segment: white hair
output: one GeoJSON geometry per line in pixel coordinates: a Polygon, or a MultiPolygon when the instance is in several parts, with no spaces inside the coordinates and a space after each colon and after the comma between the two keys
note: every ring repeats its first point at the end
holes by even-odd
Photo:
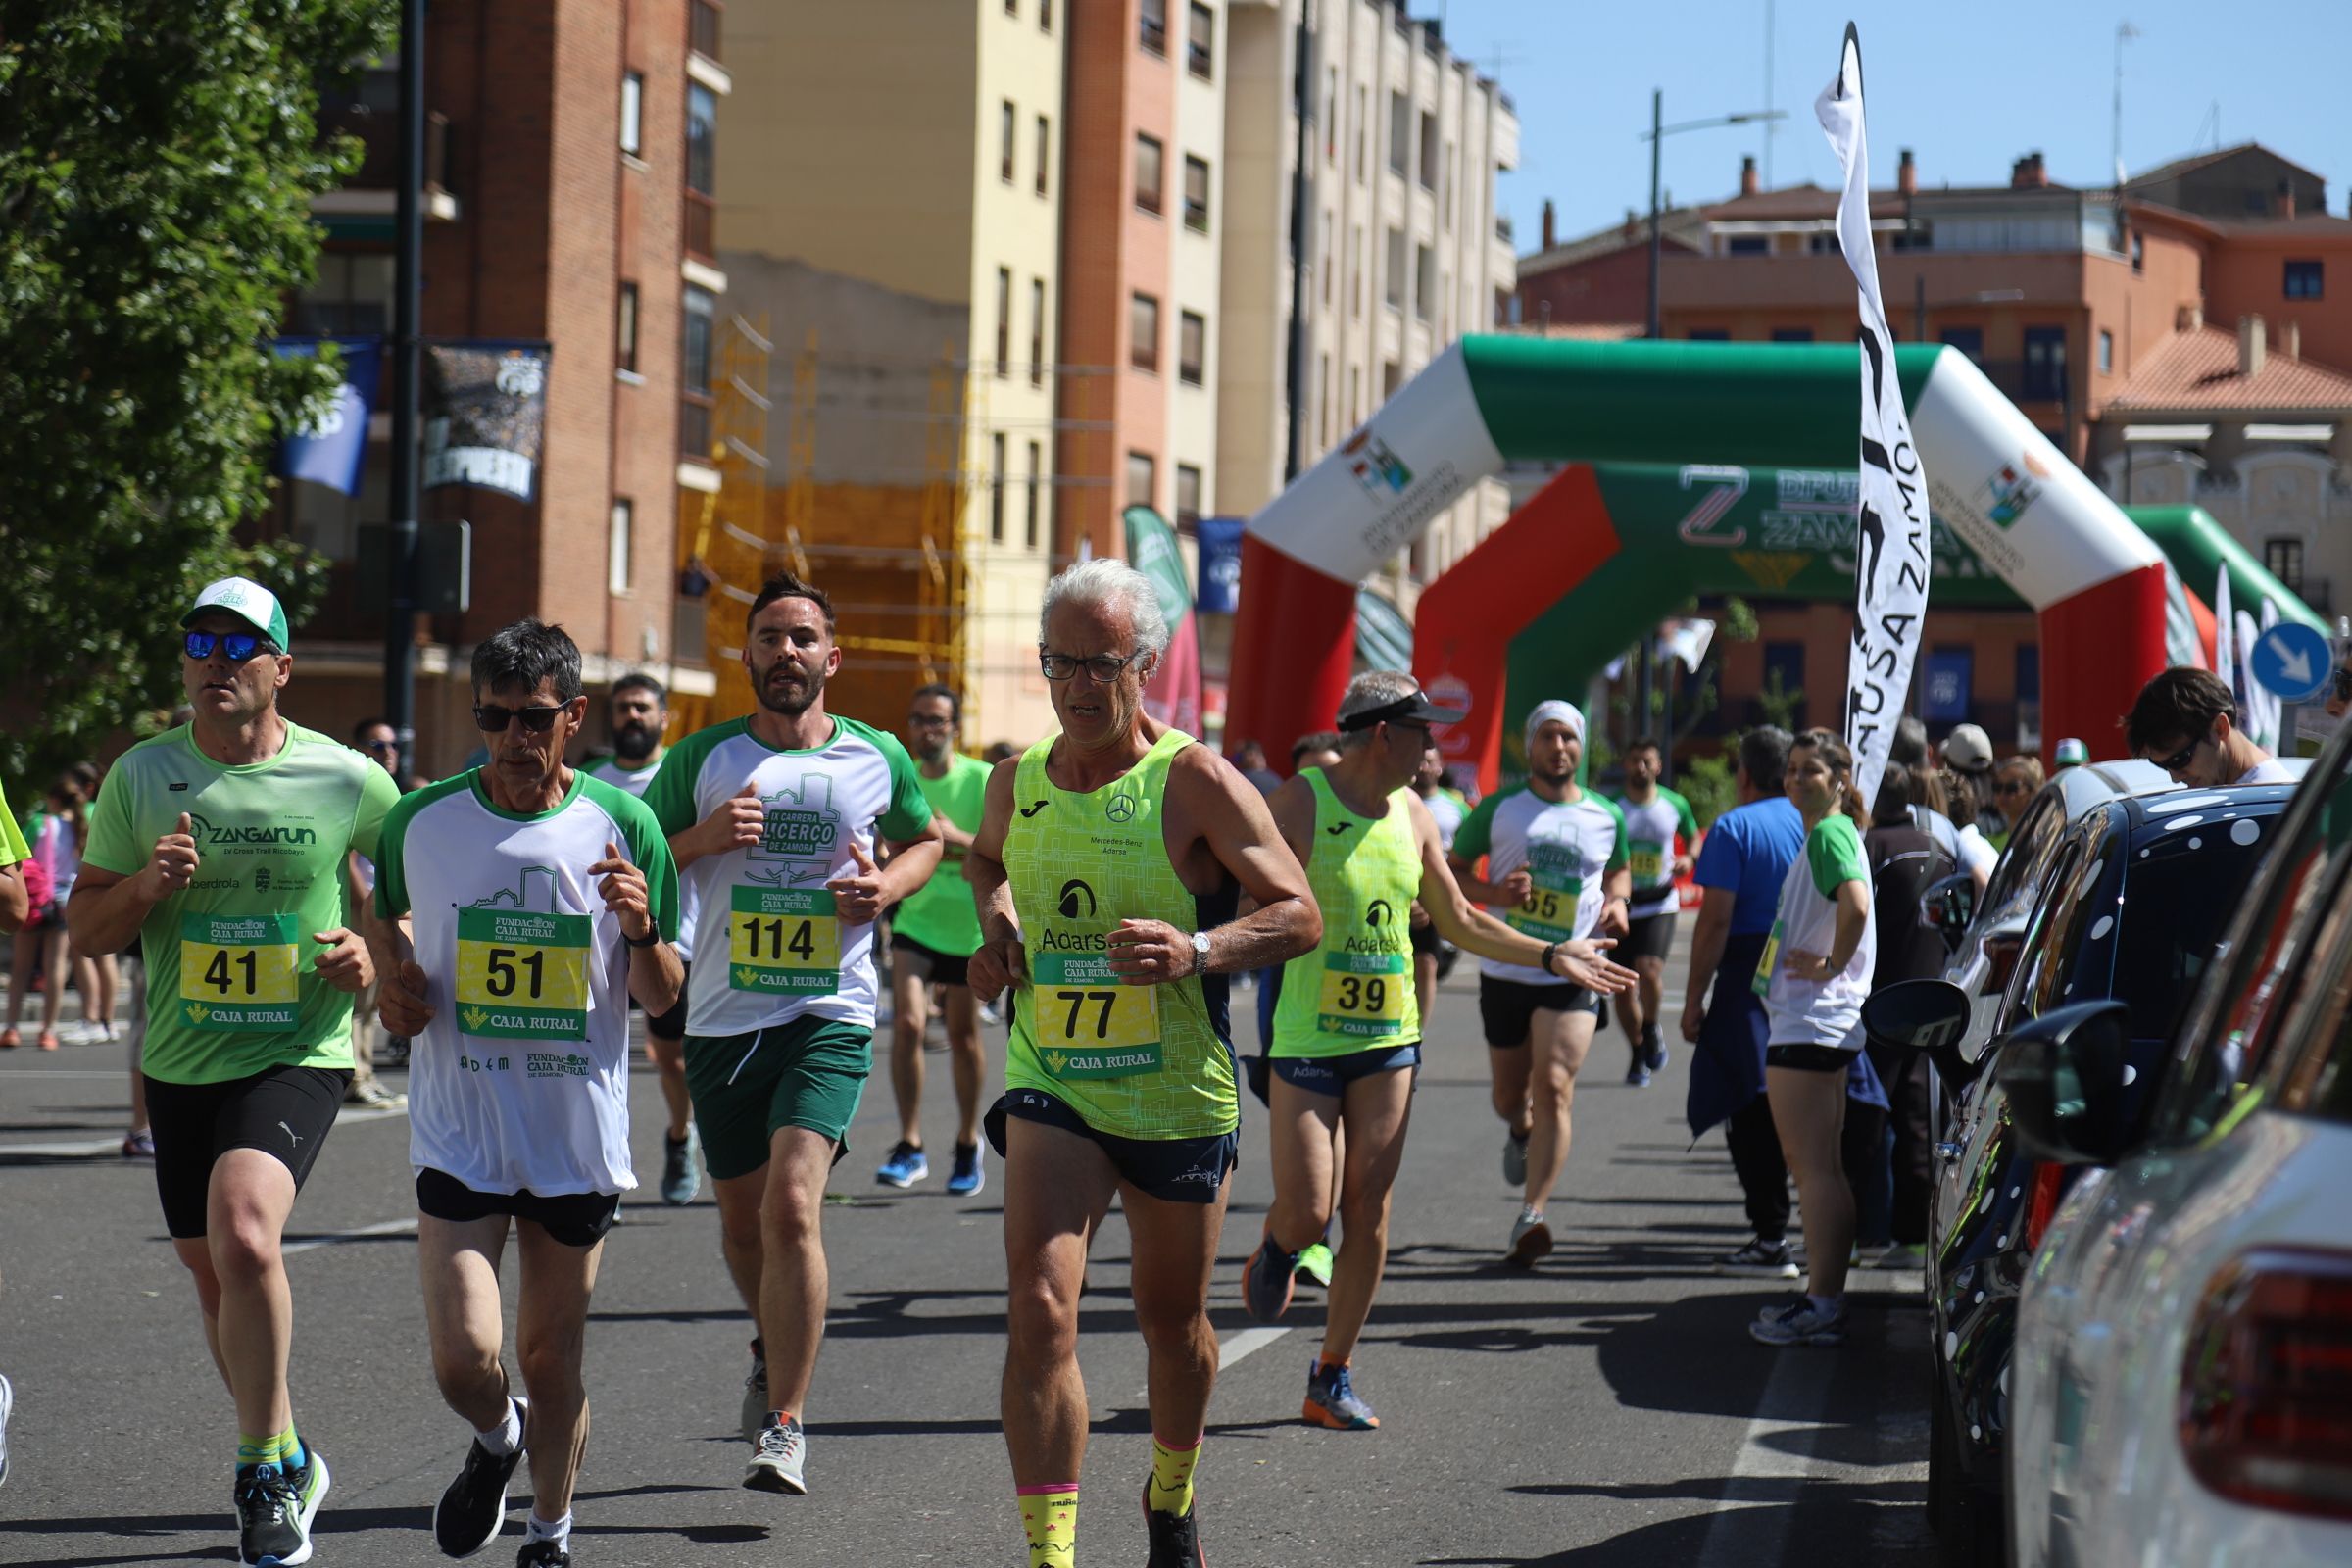
{"type": "MultiPolygon", "coordinates": [[[[1389,670],[1370,670],[1354,676],[1346,690],[1337,711],[1337,717],[1343,721],[1355,714],[1383,707],[1413,695],[1421,688],[1410,674],[1389,670]]],[[[1374,730],[1367,728],[1356,730],[1342,730],[1342,751],[1352,750],[1370,743],[1374,730]]]]}
{"type": "Polygon", "coordinates": [[[1155,663],[1164,653],[1171,636],[1152,580],[1123,561],[1107,557],[1097,557],[1067,567],[1049,582],[1041,605],[1040,643],[1047,640],[1047,628],[1057,606],[1063,603],[1102,609],[1123,608],[1128,612],[1137,657],[1147,656],[1155,663]]]}

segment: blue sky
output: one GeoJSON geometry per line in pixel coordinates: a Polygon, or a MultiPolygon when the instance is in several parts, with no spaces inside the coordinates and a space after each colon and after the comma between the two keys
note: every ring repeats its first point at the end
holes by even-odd
{"type": "MultiPolygon", "coordinates": [[[[2055,181],[2089,186],[2111,178],[2115,27],[2128,18],[2141,34],[2125,45],[2123,156],[2132,172],[2212,145],[2216,104],[2222,146],[2255,139],[2328,179],[2328,210],[2342,216],[2352,184],[2352,0],[2244,0],[2219,5],[2179,0],[1776,0],[1771,105],[1788,112],[1773,140],[1773,182],[1836,184],[1836,165],[1810,109],[1834,71],[1845,22],[1857,23],[1863,49],[1874,184],[1891,184],[1899,148],[1915,148],[1923,185],[2005,182],[2013,159],[2039,148],[2055,181]]],[[[1521,251],[1535,247],[1543,200],[1553,199],[1563,239],[1621,220],[1627,207],[1647,208],[1649,92],[1662,87],[1667,123],[1765,107],[1765,0],[1411,0],[1415,16],[1444,16],[1448,42],[1505,84],[1523,124],[1521,167],[1500,181],[1499,206],[1513,217],[1521,251]]],[[[1662,183],[1681,202],[1717,200],[1736,192],[1740,154],[1766,151],[1759,126],[1693,131],[1666,139],[1662,183]]]]}

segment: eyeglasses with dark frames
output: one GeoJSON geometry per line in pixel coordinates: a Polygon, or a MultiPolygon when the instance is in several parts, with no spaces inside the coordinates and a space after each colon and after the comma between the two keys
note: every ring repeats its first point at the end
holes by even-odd
{"type": "Polygon", "coordinates": [[[1061,682],[1070,680],[1083,668],[1091,682],[1100,685],[1108,685],[1116,681],[1127,666],[1136,661],[1139,655],[1079,657],[1040,650],[1040,669],[1048,681],[1061,682]]]}

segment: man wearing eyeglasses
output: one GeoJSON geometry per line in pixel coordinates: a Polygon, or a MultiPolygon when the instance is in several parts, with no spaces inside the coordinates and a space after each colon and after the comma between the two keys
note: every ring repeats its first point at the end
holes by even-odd
{"type": "Polygon", "coordinates": [[[758,705],[750,715],[698,731],[671,748],[645,800],[665,832],[699,909],[688,997],[685,1071],[720,1213],[725,1260],[757,1326],[741,1412],[752,1450],[742,1485],[765,1492],[805,1494],[805,1409],[822,1334],[828,1280],[819,1228],[825,1186],[870,1072],[876,986],[871,947],[880,914],[926,882],[941,861],[941,836],[905,747],[890,734],[825,710],[824,685],[842,663],[830,599],[821,589],[783,572],[765,582],[749,611],[742,658],[758,705]]]}
{"type": "Polygon", "coordinates": [[[664,835],[639,800],[565,766],[564,754],[587,716],[577,647],[562,629],[526,616],[478,643],[470,661],[474,722],[491,747],[490,763],[403,798],[384,824],[376,912],[385,921],[383,1013],[388,1026],[418,1039],[411,1125],[425,1317],[435,1375],[445,1401],[474,1432],[461,1469],[434,1510],[436,1545],[450,1557],[477,1552],[503,1530],[510,1479],[528,1449],[533,1497],[519,1568],[567,1565],[573,1488],[589,1426],[581,1361],[591,1291],[622,1193],[636,1186],[629,1153],[629,996],[655,1014],[673,1004],[683,974],[675,950],[675,875],[664,835]],[[502,1363],[500,1262],[512,1233],[519,1258],[515,1354],[525,1390],[515,1396],[502,1363]]]}
{"type": "Polygon", "coordinates": [[[357,751],[281,717],[277,702],[292,673],[285,615],[273,593],[244,578],[210,583],[181,619],[182,677],[194,717],[130,749],[108,772],[67,918],[75,948],[95,956],[141,944],[149,988],[144,1068],[159,1195],[177,1256],[193,1277],[211,1351],[236,1405],[238,1435],[233,1494],[242,1562],[300,1561],[310,1553],[310,1527],[330,1482],[325,1458],[297,1432],[286,1377],[293,1319],[280,1241],[300,1187],[317,1159],[351,1077],[352,999],[373,980],[373,961],[347,906],[346,855],[376,856],[383,820],[400,793],[390,775],[357,751]]]}
{"type": "Polygon", "coordinates": [[[1062,731],[996,768],[989,782],[984,821],[966,859],[985,938],[967,970],[974,993],[986,1001],[1012,987],[1014,1029],[1007,1054],[1006,1091],[985,1122],[1004,1165],[1009,1337],[1001,1411],[1032,1565],[1070,1563],[1089,1410],[1075,1350],[1087,1245],[1115,1194],[1131,1234],[1131,1293],[1148,1352],[1153,1469],[1145,1489],[1150,1568],[1194,1568],[1200,1561],[1192,1481],[1218,1358],[1205,1302],[1238,1138],[1239,1110],[1228,1008],[1228,976],[1284,961],[1315,946],[1323,929],[1303,873],[1255,787],[1212,751],[1144,712],[1143,688],[1167,647],[1168,628],[1151,580],[1123,562],[1102,557],[1070,567],[1049,583],[1041,612],[1040,664],[1062,731]],[[1236,919],[1240,893],[1258,906],[1236,919]]]}
{"type": "Polygon", "coordinates": [[[2230,785],[2293,782],[2293,774],[2236,726],[2237,708],[2229,687],[2210,671],[2179,665],[2159,673],[2142,688],[2124,723],[2131,752],[2164,770],[2178,783],[2190,788],[2213,788],[2230,785]]]}

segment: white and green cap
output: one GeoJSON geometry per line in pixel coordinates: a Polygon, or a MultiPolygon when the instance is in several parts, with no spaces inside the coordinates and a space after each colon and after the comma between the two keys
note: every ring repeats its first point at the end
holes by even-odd
{"type": "Polygon", "coordinates": [[[237,616],[266,638],[280,652],[288,651],[288,628],[283,610],[275,594],[258,583],[241,577],[228,577],[212,582],[199,593],[192,607],[181,619],[183,629],[204,613],[218,612],[237,616]]]}

